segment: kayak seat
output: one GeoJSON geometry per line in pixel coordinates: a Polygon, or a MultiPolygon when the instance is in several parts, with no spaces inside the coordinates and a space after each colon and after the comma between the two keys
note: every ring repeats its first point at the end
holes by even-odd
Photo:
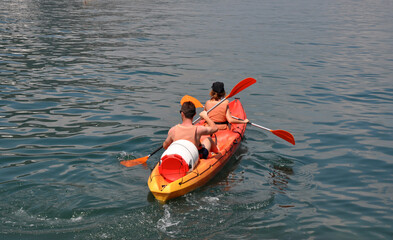
{"type": "Polygon", "coordinates": [[[169,182],[172,182],[186,175],[189,170],[189,167],[187,163],[180,155],[176,154],[170,154],[163,157],[162,156],[161,163],[158,169],[160,174],[169,182]]]}

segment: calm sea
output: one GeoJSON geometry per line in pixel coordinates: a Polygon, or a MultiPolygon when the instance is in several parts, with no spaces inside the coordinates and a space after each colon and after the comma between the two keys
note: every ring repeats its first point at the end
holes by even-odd
{"type": "Polygon", "coordinates": [[[393,2],[389,0],[284,0],[273,1],[249,0],[188,1],[180,0],[78,0],[64,1],[0,0],[0,239],[269,239],[391,239],[393,231],[393,2]],[[147,186],[147,179],[160,154],[150,157],[146,166],[124,167],[118,161],[149,155],[165,139],[168,129],[179,122],[179,101],[185,93],[205,102],[213,81],[224,81],[227,93],[240,81],[249,76],[259,82],[238,94],[251,121],[272,129],[283,129],[294,134],[297,144],[293,146],[269,132],[249,126],[246,131],[244,142],[223,171],[204,187],[163,205],[155,201],[147,186]]]}

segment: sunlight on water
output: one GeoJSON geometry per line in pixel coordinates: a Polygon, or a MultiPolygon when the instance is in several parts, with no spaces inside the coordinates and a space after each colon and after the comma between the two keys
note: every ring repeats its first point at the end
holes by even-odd
{"type": "Polygon", "coordinates": [[[0,232],[7,239],[286,239],[388,239],[392,236],[393,142],[390,134],[393,129],[392,44],[391,3],[387,1],[223,1],[108,1],[97,0],[49,1],[5,1],[0,6],[0,181],[0,232]],[[150,171],[158,161],[160,152],[142,165],[126,168],[118,162],[146,156],[162,144],[170,127],[179,122],[179,102],[183,95],[192,95],[203,103],[208,99],[212,81],[223,81],[227,92],[241,80],[248,77],[256,78],[258,83],[238,94],[251,122],[273,129],[281,129],[291,132],[297,141],[295,147],[267,131],[249,125],[241,146],[221,172],[204,187],[161,205],[148,190],[147,181],[150,171]]]}

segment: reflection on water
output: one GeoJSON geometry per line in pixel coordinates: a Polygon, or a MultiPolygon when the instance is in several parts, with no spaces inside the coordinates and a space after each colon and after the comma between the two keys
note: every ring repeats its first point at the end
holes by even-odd
{"type": "Polygon", "coordinates": [[[285,190],[287,187],[289,180],[290,182],[290,177],[287,175],[291,175],[293,174],[293,170],[291,168],[283,166],[273,166],[274,170],[273,172],[269,172],[270,175],[272,179],[272,184],[276,187],[277,187],[279,193],[284,194],[285,194],[285,190]]]}
{"type": "Polygon", "coordinates": [[[249,1],[245,2],[225,1],[113,1],[91,0],[53,1],[16,1],[4,0],[0,6],[0,229],[7,239],[36,238],[122,239],[130,236],[140,239],[203,238],[226,239],[295,238],[388,239],[392,234],[392,141],[389,133],[393,131],[392,58],[391,4],[385,1],[249,1]],[[158,204],[149,192],[146,184],[151,168],[158,162],[158,155],[150,158],[146,164],[127,168],[119,164],[121,160],[146,156],[162,143],[169,128],[179,122],[178,103],[184,94],[192,95],[203,102],[209,98],[211,82],[223,80],[228,88],[247,76],[257,79],[258,83],[238,94],[250,120],[273,129],[285,129],[296,135],[297,145],[293,146],[270,133],[249,126],[241,146],[228,165],[207,185],[165,205],[158,204]]]}

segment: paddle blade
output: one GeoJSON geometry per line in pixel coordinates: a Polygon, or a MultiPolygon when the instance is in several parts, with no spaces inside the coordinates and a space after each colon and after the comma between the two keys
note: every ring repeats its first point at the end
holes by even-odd
{"type": "Polygon", "coordinates": [[[257,82],[256,81],[254,78],[246,78],[237,84],[225,98],[227,99],[235,95],[240,92],[246,88],[247,88],[257,82]]]}
{"type": "Polygon", "coordinates": [[[130,160],[124,160],[120,162],[123,165],[127,167],[132,167],[137,165],[142,164],[146,162],[148,160],[149,156],[146,156],[141,158],[130,160]]]}
{"type": "Polygon", "coordinates": [[[294,145],[295,145],[295,140],[292,134],[284,130],[271,130],[272,133],[281,138],[285,140],[294,145]]]}
{"type": "Polygon", "coordinates": [[[189,101],[193,103],[194,103],[195,107],[198,108],[203,107],[203,106],[200,102],[200,101],[193,97],[188,95],[185,95],[181,100],[180,104],[183,105],[184,102],[189,102],[189,101]]]}

